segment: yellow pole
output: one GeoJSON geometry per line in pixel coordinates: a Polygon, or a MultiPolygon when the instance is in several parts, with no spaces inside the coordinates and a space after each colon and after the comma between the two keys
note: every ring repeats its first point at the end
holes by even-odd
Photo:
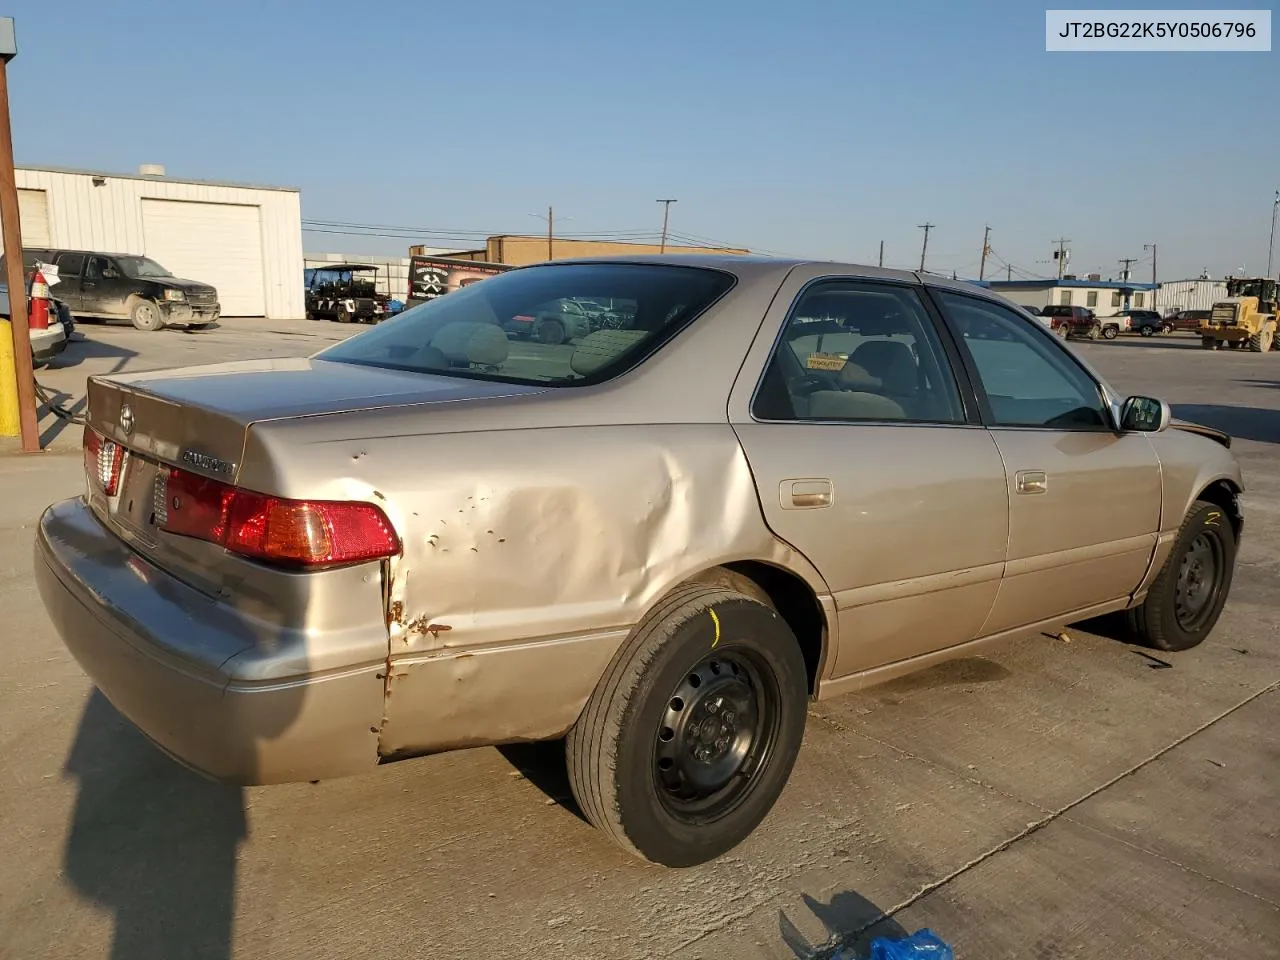
{"type": "Polygon", "coordinates": [[[11,324],[7,319],[0,318],[0,372],[0,411],[0,437],[15,437],[19,435],[21,426],[16,386],[16,380],[8,373],[14,369],[14,357],[11,324]]]}

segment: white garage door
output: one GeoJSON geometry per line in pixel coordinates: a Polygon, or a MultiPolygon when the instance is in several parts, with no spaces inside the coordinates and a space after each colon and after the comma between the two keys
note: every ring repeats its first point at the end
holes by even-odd
{"type": "Polygon", "coordinates": [[[179,277],[211,284],[217,289],[223,316],[265,316],[264,272],[259,206],[148,199],[142,199],[144,254],[179,277]]]}
{"type": "Polygon", "coordinates": [[[43,190],[19,189],[18,193],[20,226],[23,246],[27,248],[46,248],[51,247],[47,192],[43,190]]]}

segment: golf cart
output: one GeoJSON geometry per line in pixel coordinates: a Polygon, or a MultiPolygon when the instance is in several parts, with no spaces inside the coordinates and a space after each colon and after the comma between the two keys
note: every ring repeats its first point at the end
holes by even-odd
{"type": "Polygon", "coordinates": [[[369,264],[326,264],[304,270],[306,315],[308,319],[328,318],[343,323],[357,322],[376,323],[387,315],[388,296],[376,291],[377,266],[369,264]]]}

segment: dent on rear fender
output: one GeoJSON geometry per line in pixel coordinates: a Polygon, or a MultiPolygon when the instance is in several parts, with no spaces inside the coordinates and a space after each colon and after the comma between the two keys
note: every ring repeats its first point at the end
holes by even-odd
{"type": "Polygon", "coordinates": [[[766,529],[747,462],[730,428],[697,425],[678,427],[613,427],[434,437],[461,468],[423,471],[414,482],[375,493],[405,541],[402,555],[386,564],[386,611],[389,651],[381,751],[386,755],[489,742],[554,737],[566,732],[628,631],[664,593],[693,574],[731,560],[758,559],[799,570],[822,593],[816,572],[766,529]]]}

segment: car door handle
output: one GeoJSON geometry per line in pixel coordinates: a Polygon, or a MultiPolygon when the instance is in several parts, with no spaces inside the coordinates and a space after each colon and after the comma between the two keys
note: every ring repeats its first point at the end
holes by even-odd
{"type": "Polygon", "coordinates": [[[1023,470],[1017,472],[1015,481],[1016,493],[1021,494],[1042,494],[1047,492],[1047,474],[1040,470],[1023,470]]]}
{"type": "Polygon", "coordinates": [[[826,479],[788,479],[781,482],[779,490],[780,502],[783,509],[812,509],[829,507],[834,501],[834,492],[832,482],[826,479]]]}

